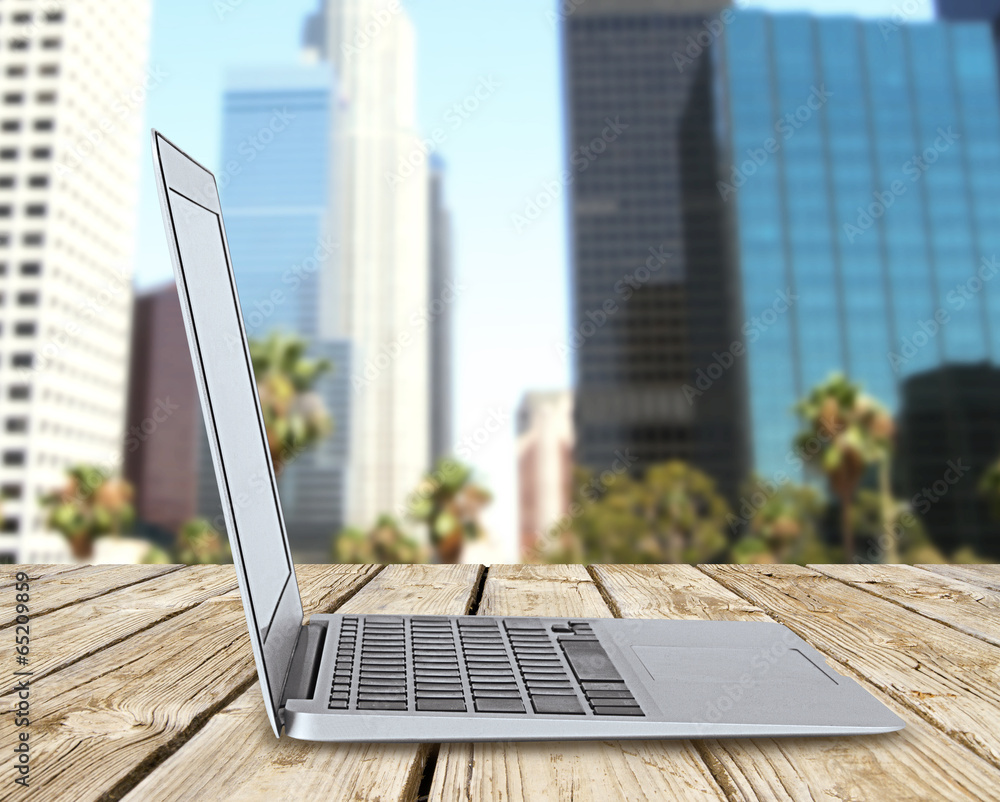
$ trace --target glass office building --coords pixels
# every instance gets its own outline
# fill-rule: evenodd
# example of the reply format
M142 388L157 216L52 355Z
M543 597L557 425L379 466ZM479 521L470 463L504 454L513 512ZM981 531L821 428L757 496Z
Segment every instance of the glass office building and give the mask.
M320 311L334 308L321 297L336 288L337 248L329 231L332 176L332 142L336 98L333 74L329 63L296 67L238 70L229 74L224 99L222 148L217 175L230 247L248 338L262 338L275 330L298 334L311 341L309 357L329 359L335 370L323 377L316 388L334 420L334 434L292 462L281 476L279 487L293 556L300 562L328 562L333 535L343 525L348 441L350 385L350 348L346 341L317 339ZM199 509L210 518L217 519L218 495L206 440L201 454Z
M782 471L801 479L791 447L797 425L794 403L835 371L843 372L896 412L906 379L948 364L995 363L1000 351L1000 201L1000 111L991 29L985 24L902 24L739 11L716 50L721 161L719 191L726 203L741 281L743 315L746 325L748 401L756 469L767 478ZM942 472L949 444L941 443Z

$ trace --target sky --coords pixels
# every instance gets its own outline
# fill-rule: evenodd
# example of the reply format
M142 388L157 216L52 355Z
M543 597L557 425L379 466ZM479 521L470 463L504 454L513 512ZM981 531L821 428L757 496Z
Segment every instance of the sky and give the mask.
M567 388L571 380L570 364L558 351L568 329L569 270L565 196L552 192L554 203L527 226L518 226L512 218L557 177L564 161L560 55L554 0L506 0L502 4L452 0L404 0L417 32L418 120L423 135L442 125L448 110L482 86L491 87L477 110L438 147L447 168L446 197L453 219L453 257L460 293L455 309L454 397L456 446L466 443L481 478L496 496L485 523L494 536L488 544L465 555L470 559L515 560L516 520L514 413L525 391ZM147 98L147 127L155 127L213 170L217 167L221 137L221 95L227 67L297 64L302 21L320 0L154 0L150 65L167 75ZM172 279L149 159L143 162L136 282L140 290ZM761 0L736 4L773 10L887 16L916 21L932 16L930 0Z

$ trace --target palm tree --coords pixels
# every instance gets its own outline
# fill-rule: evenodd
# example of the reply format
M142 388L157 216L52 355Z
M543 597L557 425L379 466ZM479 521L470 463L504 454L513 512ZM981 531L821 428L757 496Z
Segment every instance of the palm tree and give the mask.
M818 491L806 485L787 484L778 488L753 512L744 535L733 547L733 556L736 562L767 564L776 563L791 564L821 563L829 560L821 541L820 525L825 505Z
M404 533L396 520L389 516L381 516L372 531L367 533L357 529L346 529L339 534L335 542L334 557L337 562L348 564L412 564L426 562L426 554L420 545Z
M60 489L41 498L42 507L48 510L47 524L67 538L73 557L81 562L93 558L95 539L108 534L118 534L134 520L134 510L132 506L133 487L121 478L111 478L100 468L89 465L80 465L67 470L67 483Z
M851 507L862 478L870 466L878 464L880 468L880 484L883 501L883 525L891 524L889 506L894 504L889 492L888 469L894 434L894 423L888 412L874 400L862 394L859 387L839 373L811 390L809 395L796 405L796 410L804 424L795 441L798 452L810 460L808 467L823 473L833 494L840 503L844 558L849 561L854 558L855 550Z
M251 340L249 346L258 389L272 463L276 476L299 454L313 446L332 431L332 422L320 396L313 390L318 379L332 367L327 359L306 359L307 342L301 337L274 332L263 340Z
M433 471L425 476L410 497L408 515L412 520L424 523L428 526L429 536L438 563L458 564L466 541L479 539L485 532L480 520L481 513L492 500L491 493L473 480L473 469L453 459L445 458L439 461Z
M220 534L206 519L197 518L186 522L181 527L177 535L177 554L178 562L189 565L220 564L228 561L229 554L228 545Z
M625 474L608 477L598 486L593 479L577 486L573 500L579 512L545 556L549 562L670 563L688 563L709 561L722 555L729 544L725 531L729 507L709 476L680 460L649 467L643 479L634 479Z

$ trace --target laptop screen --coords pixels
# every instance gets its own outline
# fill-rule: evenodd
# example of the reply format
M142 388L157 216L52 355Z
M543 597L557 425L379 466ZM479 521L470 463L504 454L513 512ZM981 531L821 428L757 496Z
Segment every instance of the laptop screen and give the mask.
M303 616L280 509L255 382L221 215L221 207L213 175L158 134L154 134L157 175L168 240L176 246L174 257L180 303L185 315L189 342L222 502L265 698L269 701L269 715L277 733L277 714L282 688Z

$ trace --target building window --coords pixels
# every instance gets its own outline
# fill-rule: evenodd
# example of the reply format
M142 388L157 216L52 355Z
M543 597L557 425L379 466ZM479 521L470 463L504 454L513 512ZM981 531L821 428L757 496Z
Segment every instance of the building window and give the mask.
M23 466L26 462L24 450L8 450L3 452L3 464L6 466Z
M17 304L20 306L37 306L39 301L39 296L37 292L19 292L17 296Z
M14 105L23 103L24 97L23 93L6 93L3 97L3 103L10 105Z
M30 204L25 207L25 214L30 217L41 217L46 215L47 209L45 204Z
M62 22L64 18L64 14L62 10L55 10L46 12L45 17L46 21L51 23Z
M8 265L7 262L0 262L0 276L3 276L7 274Z
M18 152L16 148L5 148L0 150L0 160L13 160L17 158Z
M0 127L4 132L18 132L21 128L21 124L20 120L9 119L3 121Z
M55 76L59 74L59 65L55 64L44 64L39 66L38 71L40 75L47 76Z
M50 104L55 103L56 99L56 92L39 92L36 96L37 102L41 104Z
M14 517L4 517L2 523L2 532L5 534L15 534L19 532L20 526L19 518Z
M20 265L20 274L26 276L37 276L41 274L41 264L37 262L25 262Z
M39 119L35 121L33 126L35 131L52 131L54 128L54 121L51 119Z
M31 353L17 353L12 356L11 362L14 367L19 368L31 368L34 363L34 355Z
M5 428L8 433L24 433L28 431L28 419L25 417L15 417L6 419L5 424Z
M22 242L24 246L35 247L43 245L44 241L44 234L40 232L32 232L30 233L25 233L22 237Z
M23 65L9 65L6 69L6 75L9 77L23 77L26 73L26 67Z
M30 23L32 16L30 12L20 12L12 14L12 22L21 24Z
M32 321L22 321L15 324L15 336L22 337L27 337L34 336L37 331L37 324Z
M17 500L22 498L23 494L23 490L22 485L14 483L5 483L0 488L0 498L7 500Z
M52 150L50 147L36 147L32 149L31 154L32 158L37 159L46 159L51 158Z
M2 205L0 208L0 217L10 217L12 213L12 207L9 205Z
M43 188L49 186L49 177L44 175L36 175L30 177L28 182L30 187L35 188Z
M57 38L47 38L42 40L42 48L48 50L58 49L61 48L61 39Z
M31 389L29 385L11 385L8 390L8 396L10 400L29 400L31 396Z
M16 183L14 176L6 175L4 176L0 176L0 187L5 189L14 187Z
M23 51L28 49L29 45L29 41L25 38L18 39L11 39L9 42L9 49L16 51Z

